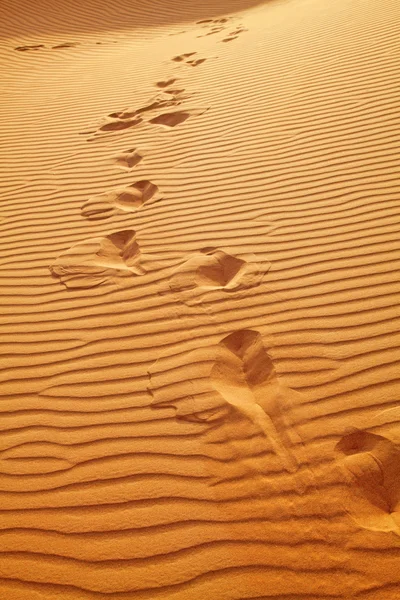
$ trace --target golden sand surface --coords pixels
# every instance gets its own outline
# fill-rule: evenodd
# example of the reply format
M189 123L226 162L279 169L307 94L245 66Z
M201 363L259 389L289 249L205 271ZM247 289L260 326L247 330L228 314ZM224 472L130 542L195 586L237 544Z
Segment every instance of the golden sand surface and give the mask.
M0 366L0 600L398 600L400 596L400 195L400 6L397 0L137 0L2 0L0 10L1 111L0 212Z

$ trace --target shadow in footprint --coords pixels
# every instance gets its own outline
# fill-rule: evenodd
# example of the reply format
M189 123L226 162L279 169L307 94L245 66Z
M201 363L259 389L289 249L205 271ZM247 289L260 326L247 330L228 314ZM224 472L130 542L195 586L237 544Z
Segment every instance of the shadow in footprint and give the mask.
M363 528L373 531L390 532L400 535L400 452L393 442L382 436L364 431L356 430L344 436L336 446L336 450L340 456L339 463L346 479L347 489L342 499L344 503L345 508L355 522Z
M239 330L225 337L219 344L219 351L213 368L211 372L211 379L213 386L231 407L254 423L257 428L262 431L285 469L290 472L296 471L298 467L297 462L291 449L292 443L288 435L290 429L285 421L282 411L282 406L287 405L292 391L280 384L272 361L264 347L261 336L258 332L250 330Z
M167 80L157 82L156 85L156 86L160 88L164 88L168 87L177 81L177 79L176 78L172 78Z
M20 51L33 51L41 49L47 47L43 44L36 44L38 45L34 45L20 46L15 48L15 50Z
M147 180L140 180L135 183L125 187L117 188L111 192L100 194L91 198L82 206L81 215L90 220L96 220L108 218L114 214L121 212L134 212L150 201L154 202L160 200L158 186Z
M68 288L89 288L97 286L103 283L117 282L119 278L143 274L144 270L140 264L141 254L136 238L136 233L132 230L123 230L104 237L98 237L74 245L67 251L61 254L50 268L52 275L57 278Z
M79 42L66 42L53 47L51 48L54 49L59 49L72 48L77 46L78 44L79 46Z

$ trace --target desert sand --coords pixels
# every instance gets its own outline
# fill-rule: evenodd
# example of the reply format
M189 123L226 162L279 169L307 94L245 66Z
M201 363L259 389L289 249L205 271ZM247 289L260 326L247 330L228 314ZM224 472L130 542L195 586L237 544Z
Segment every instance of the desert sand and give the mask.
M398 600L400 596L400 198L400 6L396 0L131 0L122 4L105 0L1 0L0 57L2 67L0 193L1 380L0 457L0 600Z

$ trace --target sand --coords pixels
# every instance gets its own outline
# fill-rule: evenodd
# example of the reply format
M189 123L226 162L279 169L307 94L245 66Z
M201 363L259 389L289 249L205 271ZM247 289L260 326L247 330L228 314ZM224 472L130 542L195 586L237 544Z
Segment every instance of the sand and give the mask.
M3 0L0 10L1 109L0 270L1 281L0 598L6 600L329 600L397 600L400 596L400 359L399 5L395 0L205 0L149 0L114 3L107 0Z

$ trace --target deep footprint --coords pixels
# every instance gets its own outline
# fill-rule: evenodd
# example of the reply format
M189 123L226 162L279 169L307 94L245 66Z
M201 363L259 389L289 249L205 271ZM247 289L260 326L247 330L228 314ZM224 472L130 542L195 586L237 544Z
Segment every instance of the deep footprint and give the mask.
M67 251L61 254L50 268L52 275L60 280L69 289L81 289L94 287L104 283L116 282L120 278L143 274L144 271L140 264L141 253L136 240L136 233L131 229L114 233L107 236L94 238L74 245Z
M262 338L258 332L250 330L239 330L225 337L219 344L219 350L217 358L211 373L211 380L214 387L231 407L250 420L265 435L283 466L289 472L295 472L298 467L297 462L290 448L292 444L288 436L289 428L284 419L282 412L282 406L287 404L291 391L280 384L272 361L263 345Z
M255 287L260 283L263 277L270 267L270 263L259 262L254 255L241 255L235 256L221 249L210 247L201 249L198 253L191 256L181 265L172 274L169 286L171 291L176 292L189 291L195 289L233 291Z
M81 212L82 216L91 220L105 219L119 212L134 212L150 201L155 201L159 199L158 194L159 190L157 186L148 180L140 180L135 183L125 187L118 188L110 192L101 194L90 198L82 207Z
M355 522L363 528L373 531L390 532L400 535L400 451L393 442L382 436L364 431L355 430L351 433L345 435L337 445L336 450L340 456L339 463L346 478L348 488L346 494L342 498L345 508Z

